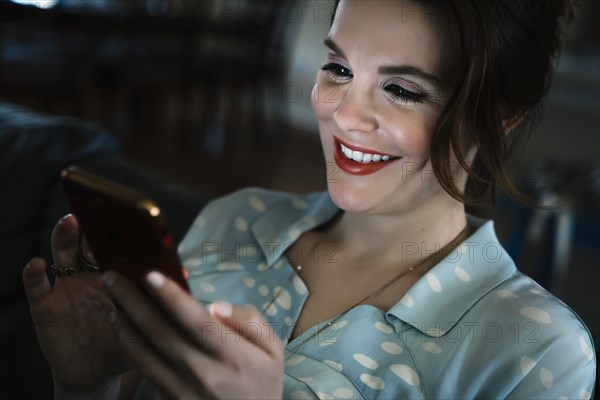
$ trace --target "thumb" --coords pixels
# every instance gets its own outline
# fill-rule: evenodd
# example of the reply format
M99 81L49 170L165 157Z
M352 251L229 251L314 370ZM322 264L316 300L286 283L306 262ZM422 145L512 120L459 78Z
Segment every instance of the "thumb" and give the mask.
M225 324L230 328L235 330L239 333L247 340L263 350L275 358L281 358L283 353L283 344L271 326L258 311L254 306L235 306L226 302L218 301L211 304L209 308L210 314L215 318ZM265 330L257 333L255 329L245 329L251 324Z
M49 281L45 270L46 266L46 262L43 258L37 257L29 261L29 262L25 267L23 271L23 282L25 290L30 306L37 304L44 300L52 291L52 287Z

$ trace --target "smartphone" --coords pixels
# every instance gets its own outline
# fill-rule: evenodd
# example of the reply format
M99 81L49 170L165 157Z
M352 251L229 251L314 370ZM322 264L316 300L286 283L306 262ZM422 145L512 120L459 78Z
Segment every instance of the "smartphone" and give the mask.
M190 292L182 270L182 265L175 248L164 218L159 207L150 199L139 192L75 166L71 166L60 171L61 183L82 230L101 270L116 270L142 289L145 274L151 270L158 270L176 282L185 290Z

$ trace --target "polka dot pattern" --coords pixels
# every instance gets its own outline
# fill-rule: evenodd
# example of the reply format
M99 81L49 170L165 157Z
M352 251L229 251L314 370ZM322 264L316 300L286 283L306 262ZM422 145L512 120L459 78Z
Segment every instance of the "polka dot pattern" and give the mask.
M235 219L235 228L241 232L246 232L248 229L248 223L245 218L241 217L239 217Z
M520 367L521 373L525 376L536 366L536 362L532 359L529 357L525 356L521 358L520 363Z
M274 293L278 294L275 300L279 306L285 310L289 310L291 308L292 300L290 293L285 289L282 287L278 286L274 288Z
M552 373L549 369L545 368L541 368L540 371L539 376L540 374L540 380L545 389L551 389L553 385L554 381L554 378Z
M339 363L331 360L324 360L323 362L326 364L339 371L343 371L343 367L342 364Z
M354 391L348 388L338 388L333 392L333 396L337 398L344 399L352 399L354 396Z
M293 355L285 361L285 365L288 366L292 366L297 365L302 362L306 359L306 357L302 355Z
M201 217L196 218L193 225L200 228L204 228L206 225L206 220L204 217L200 216Z
M267 208L264 202L260 197L256 196L251 196L248 198L248 202L251 208L256 211L261 213L266 211L268 209Z
M412 386L420 385L420 379L416 372L410 367L406 365L402 364L395 364L390 366L390 370L397 376L405 382Z
M428 352L433 354L437 354L441 353L442 349L441 348L437 343L431 341L427 341L421 343L422 348Z
M542 291L538 289L530 289L530 293L546 298L548 298L548 295Z
M268 264L265 262L260 262L257 266L257 270L260 271L264 271L268 269Z
M263 305L262 309L266 310L265 311L265 314L272 317L276 315L277 313L277 309L273 304L269 304L269 302L267 302Z
M412 355L428 358L429 362L452 366L457 344L451 335L460 327L464 338L470 328L463 321L479 323L475 328L474 346L483 346L481 329L490 323L499 324L503 330L496 348L510 345L513 352L498 351L494 358L516 357L497 361L497 365L518 364L516 381L520 379L545 391L546 398L591 397L583 383L574 394L560 386L567 365L590 365L596 356L586 333L572 325L557 302L544 300L553 296L513 270L508 258L491 265L480 260L481 244L494 240L479 233L472 246L460 246L469 257L459 255L458 262L443 261L424 275L397 304L386 313L371 307L358 307L336 322L335 341L313 340L295 354L289 354L295 342L287 342L286 372L297 379L286 380L285 398L304 399L316 397L344 399L365 398L419 398L422 394L420 385L434 398L440 398L443 389L420 380ZM264 313L269 322L275 323L276 332L286 338L300 313L300 307L309 292L301 279L293 274L286 260L276 248L276 258L267 260L260 243L287 243L298 238L306 229L324 222L323 217L315 207L315 198L325 205L324 197L272 195L266 191L250 189L241 196L232 196L211 203L229 204L230 209L208 205L209 212L195 219L188 239L179 249L184 265L190 269L190 285L196 296L206 303L221 299L237 304L251 304ZM556 326L576 333L568 346L562 344L560 357L552 353L554 347L544 346ZM226 259L201 247L202 243L215 243L231 250ZM475 370L478 362L493 366L489 359L490 351L473 351L476 362L468 361ZM541 342L524 341L532 322L540 329L533 338ZM472 291L486 285L486 291L479 290L476 298L469 298ZM447 341L433 338L445 334L444 329L450 329ZM277 209L277 220L270 220L272 206ZM548 353L539 353L542 347L552 350ZM569 357L578 357L581 363L577 364Z
M381 390L385 387L385 383L384 380L378 377L368 374L364 373L360 375L360 380L366 385L370 388L376 390Z
M304 218L303 217L303 222L308 226L312 227L317 225L318 224L316 220L313 217L309 216Z
M379 331L386 334L390 334L394 332L394 329L391 327L385 324L378 321L379 322L375 322L374 327Z
M462 267L458 266L456 266L454 270L454 272L459 279L464 282L469 282L471 281L471 277L470 276Z
M412 297L408 294L407 294L401 299L401 303L406 306L406 307L411 308L414 306L414 301Z
M389 354L396 355L400 354L403 352L403 348L401 346L394 342L387 341L382 343L381 343L380 347L387 353Z
M263 284L258 287L258 291L261 296L265 296L269 295L270 291L268 287L267 286Z
M333 400L334 398L333 396L327 393L321 392L317 392L317 397L321 400Z
M425 275L427 282L432 290L436 293L441 293L443 290L442 286L438 278L434 273L430 272Z
M306 209L308 206L306 202L298 198L296 198L292 200L292 205L295 209L302 210Z
M298 278L297 276L293 278L292 284L295 291L298 295L304 295L308 292L306 287L299 277Z
M520 297L516 294L508 290L504 289L500 289L495 292L497 296L498 296L505 299L516 299Z
M233 262L222 262L224 263L219 263L217 266L217 270L220 271L242 271L245 269L244 268L241 264Z
M379 366L377 362L371 358L363 354L357 353L353 355L354 360L355 360L360 364L366 368L373 370L377 369Z
M200 290L207 293L214 293L215 291L215 287L211 284L207 282L201 282L199 286Z
M290 241L296 241L301 234L302 232L298 229L293 228L288 231L288 237Z
M334 327L334 328L339 330L344 328L348 323L348 321L346 320L342 320L340 321L336 321L333 323Z
M594 356L594 352L587 339L582 335L581 334L579 341L580 346L582 351L586 357L591 362Z
M256 260L258 253L258 248L254 245L246 245L248 246L243 246L240 250L239 255L244 258L252 260Z
M548 324L551 322L551 318L549 314L545 311L541 309L534 307L523 307L519 309L520 314L526 317L534 320L542 324Z

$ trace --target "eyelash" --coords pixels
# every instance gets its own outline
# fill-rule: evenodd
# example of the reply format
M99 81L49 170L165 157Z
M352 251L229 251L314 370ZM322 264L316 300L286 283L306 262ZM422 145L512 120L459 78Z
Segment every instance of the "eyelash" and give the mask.
M425 95L418 93L413 92L408 90L397 84L387 84L384 89L392 96L392 100L396 103L407 103L412 102L418 104L423 103L426 97Z
M348 78L352 78L353 75L349 68L345 67L340 64L336 63L328 63L321 66L321 70L326 72L330 80L334 82L341 82Z
M384 86L384 90L388 93L394 104L404 104L413 103L418 104L423 103L426 98L426 96L422 94L410 91L397 84L389 84ZM350 69L337 63L327 63L322 66L321 70L327 73L329 79L335 83L343 83L354 77Z

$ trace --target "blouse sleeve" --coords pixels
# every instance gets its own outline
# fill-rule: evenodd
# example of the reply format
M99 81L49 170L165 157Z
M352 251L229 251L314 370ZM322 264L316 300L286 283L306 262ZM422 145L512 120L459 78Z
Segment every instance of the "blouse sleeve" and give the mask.
M579 335L563 335L543 350L541 357L537 360L525 356L521 358L519 368L524 376L506 397L510 399L591 399L593 394L596 371L596 357L593 344L587 330L582 328Z

